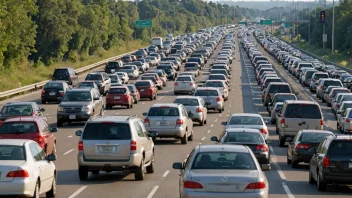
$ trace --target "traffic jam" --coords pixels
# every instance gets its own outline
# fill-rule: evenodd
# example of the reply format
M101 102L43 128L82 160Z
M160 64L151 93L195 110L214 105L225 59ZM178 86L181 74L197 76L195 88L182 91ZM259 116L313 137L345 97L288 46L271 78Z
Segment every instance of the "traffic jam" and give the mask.
M248 27L232 25L202 29L195 33L175 37L170 34L164 38L158 37L152 38L152 45L138 50L117 60L107 62L101 69L80 76L70 67L56 68L52 76L34 100L3 102L0 117L0 196L49 197L97 197L100 189L104 191L104 186L96 188L108 177L117 177L111 172L120 172L130 180L145 181L136 185L151 187L151 192L142 196L153 197L240 197L267 198L272 196L273 183L270 174L278 168L273 146L285 150L287 165L299 170L301 165L309 166L307 184L316 185L317 191L329 191L331 185L352 185L352 111L351 74L332 65L327 65L303 53L273 36L264 32L261 26ZM244 73L239 73L245 62L256 82L250 82L250 87L255 87L262 103L260 108L266 111L257 113L234 110L239 97L245 90L239 90ZM162 184L154 184L154 176L160 173L165 181L169 173L175 195L165 189L165 194L158 194L163 188ZM337 130L327 126L326 108L331 108L328 113L337 121ZM75 185L81 186L74 194L66 192L65 182L75 181ZM110 196L116 196L116 189L123 191L124 186L114 182ZM68 146L72 138L76 144L69 151L63 152ZM120 194L121 197L139 197L143 195ZM65 166L73 171L65 173L61 168ZM183 162L177 154L188 155ZM293 197L284 186L287 195ZM164 166L171 170L160 169Z

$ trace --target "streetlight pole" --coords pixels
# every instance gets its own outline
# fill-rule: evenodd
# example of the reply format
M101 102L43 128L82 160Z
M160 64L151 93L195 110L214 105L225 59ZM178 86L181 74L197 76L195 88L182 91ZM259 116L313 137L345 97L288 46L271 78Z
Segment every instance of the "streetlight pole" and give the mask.
M335 19L335 7L334 0L333 1L333 9L332 24L332 52L333 54L335 50L334 45L334 33Z
M324 35L326 34L325 26L326 28L325 22L323 25L323 37L324 39ZM326 44L323 39L323 49L325 49L326 45ZM324 10L326 10L326 0L324 0Z
M309 34L308 32L309 36L308 34L309 40L309 44L311 44L311 13L310 15L311 11L311 7L310 0L309 0L308 7L309 5L308 9L309 7L308 11L309 19L308 17L309 21Z

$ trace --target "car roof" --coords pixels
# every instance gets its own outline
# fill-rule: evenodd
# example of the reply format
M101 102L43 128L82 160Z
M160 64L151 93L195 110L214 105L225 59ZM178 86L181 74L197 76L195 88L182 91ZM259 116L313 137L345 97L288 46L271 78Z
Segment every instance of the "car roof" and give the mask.
M305 130L300 130L304 133L329 133L333 134L333 132L325 130L321 130L307 129L303 129Z
M6 119L4 122L16 122L20 121L29 122L34 122L38 120L45 119L47 118L42 117L34 116L36 117L28 116L17 116L19 117L14 117Z
M23 146L26 142L30 141L28 142L34 142L34 141L27 139L0 139L0 145L8 145L19 146Z
M217 91L220 89L213 87L198 87L197 90L217 90Z
M251 113L233 113L233 115L232 113L230 117L237 116L247 116L258 117L262 118L263 117L259 114Z
M133 115L119 115L117 116L101 116L95 117L92 119L86 122L91 123L93 122L94 123L108 122L121 123L127 123L125 122L133 118L139 118Z
M221 144L217 144L215 145L197 145L196 147L199 152L215 152L213 151L237 152L249 153L250 152L248 148L249 147L247 147L243 145L237 145Z
M304 100L286 100L285 103L290 104L312 104L320 106L316 103L316 102Z
M163 107L164 106L173 107L177 108L180 104L174 103L156 103L158 104L154 104L150 107Z
M259 129L243 128L227 128L226 131L230 133L239 133L243 132L252 133L260 133L261 135L261 131Z
M84 87L86 88L76 88L68 90L66 91L69 92L78 92L85 91L89 91L93 88L89 87Z
M7 103L3 106L17 105L31 105L37 103L35 102L9 102Z

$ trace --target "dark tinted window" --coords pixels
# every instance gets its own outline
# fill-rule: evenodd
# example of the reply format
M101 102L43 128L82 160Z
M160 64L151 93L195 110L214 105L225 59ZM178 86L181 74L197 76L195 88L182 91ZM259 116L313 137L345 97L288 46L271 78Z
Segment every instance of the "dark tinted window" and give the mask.
M204 87L224 87L224 86L223 82L212 81L208 81L208 83L207 81Z
M94 87L94 82L81 82L79 85L80 89L82 86L82 88L87 87Z
M117 62L108 62L106 66L106 68L115 68L119 66L120 64Z
M325 81L324 82L324 86L323 84L324 87L333 86L342 86L340 81L331 81L327 80Z
M271 82L282 82L282 80L278 78L276 79L267 79L265 82L265 86L266 86Z
M130 57L123 57L123 61L127 62L131 60Z
M198 106L199 104L198 100L197 99L185 98L179 98L175 100L174 103L183 104L185 106Z
M57 76L69 76L69 73L67 69L55 69L54 74L52 75Z
M137 88L139 86L143 86L150 87L151 86L150 82L147 82L139 81L134 84Z
M118 79L117 75L109 75L110 78L112 82L117 82Z
M85 79L86 80L102 80L102 76L99 74L88 74Z
M291 91L289 85L271 85L269 91L268 89L268 93L291 93Z
M300 137L299 141L304 142L320 143L326 136L331 135L327 133L321 133L315 132L313 133L303 133Z
M0 151L1 155L0 156L0 160L26 160L25 156L25 148L22 146L3 145L0 145Z
M75 92L71 91L73 92L67 92L64 96L63 101L91 101L91 95L90 91L80 92Z
M109 94L125 94L127 92L126 88L112 88L109 90Z
M288 104L285 111L285 118L300 118L317 119L321 119L322 117L320 109L318 105L310 104Z
M157 82L156 81L155 77L151 76L142 76L141 80L152 80L153 82Z
M263 123L261 119L262 118L250 116L233 116L228 123L228 125L263 125Z
M348 90L337 90L333 92L332 97L334 97L339 93L350 93L350 91Z
M28 116L32 115L33 111L33 110L31 105L7 105L3 107L1 113L3 115L7 115L20 116L18 115Z
M186 63L185 65L185 69L187 67L198 67L198 64L194 63Z
M308 78L308 79L312 77L312 75L317 71L307 71L306 74L306 78Z
M226 137L225 138L224 143L242 143L244 144L249 143L256 144L260 144L264 143L264 140L262 135L258 133L248 133L242 132L238 133L234 132L228 132Z
M321 78L329 78L328 74L315 74L314 77L315 80L317 80Z
M85 128L83 134L83 140L130 140L131 136L129 124L119 123L113 123L108 122L104 123L88 123Z
M209 78L207 79L212 80L226 80L226 77L222 75L209 75Z
M191 81L191 78L186 76L185 77L181 76L182 77L178 77L176 81Z
M330 146L329 153L332 155L352 155L352 142L351 140L347 141L340 141L336 140L338 141L333 141Z
M195 94L193 95L198 96L219 96L219 95L218 91L214 90L197 90Z
M0 128L0 134L8 134L25 133L34 133L38 132L38 128L36 122L6 122L2 124Z
M273 103L279 102L283 102L287 100L296 100L296 97L293 95L279 95L275 97L273 101Z
M135 87L130 85L127 86L128 88L131 92L135 91Z
M61 83L47 83L44 88L55 89L63 89L63 84Z
M167 106L163 107L152 107L149 112L148 115L149 116L179 116L179 112L178 108L174 107L170 107Z

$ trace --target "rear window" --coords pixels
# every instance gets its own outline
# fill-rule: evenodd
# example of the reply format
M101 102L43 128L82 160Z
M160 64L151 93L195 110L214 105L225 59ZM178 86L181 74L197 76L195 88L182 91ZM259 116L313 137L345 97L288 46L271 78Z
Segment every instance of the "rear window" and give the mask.
M228 132L228 133L224 141L224 143L240 143L244 144L249 143L256 144L260 144L264 143L263 137L261 134L257 133L234 133Z
M86 80L102 80L102 76L98 74L88 74L85 79Z
M77 92L73 91L71 92L67 92L64 96L63 101L91 101L91 96L92 98L90 91L81 92Z
M271 85L268 91L268 93L291 93L291 89L290 89L289 85Z
M25 148L22 146L3 145L0 145L0 151L1 155L0 156L0 160L26 160L25 155Z
M119 63L117 62L108 62L106 66L106 68L115 68L119 66Z
M185 65L185 69L187 67L198 67L198 64L192 63L186 63Z
M55 70L53 75L56 76L68 76L69 74L68 70L66 69L57 69Z
M313 133L303 133L298 141L303 142L319 143L327 136L331 134L326 133L321 133L315 132Z
M131 60L130 57L123 57L123 61L130 61Z
M265 86L266 86L271 82L282 82L282 80L278 78L276 79L269 79L265 80Z
M33 111L33 110L31 105L7 105L3 107L1 113L2 115L11 116L11 115L16 116L22 115L25 116L31 116Z
M156 80L154 76L142 76L141 80L153 80L151 81L156 82Z
M184 77L180 76L182 77L178 77L176 81L191 81L191 78L189 77Z
M0 134L11 134L28 133L34 133L38 132L38 128L36 122L6 122L2 124L0 128Z
M317 119L321 119L322 117L320 109L318 105L310 104L288 104L285 111L285 118L298 118Z
M125 94L127 92L126 88L113 88L109 90L109 94Z
M166 107L152 107L149 111L148 116L179 116L179 112L178 108L174 107L170 107L164 106Z
M129 69L133 70L136 69L132 66L124 66L123 69Z
M259 74L261 75L262 74L267 71L275 72L274 71L273 69L263 68L265 69L261 69Z
M174 103L181 104L183 104L185 106L199 106L199 103L197 99L179 98L175 100Z
M81 82L79 85L80 88L85 87L94 87L94 86L93 82Z
M197 90L195 94L193 95L198 96L219 96L219 94L217 90Z
M225 76L219 75L210 75L209 78L209 80L226 80Z
M82 139L85 140L130 140L131 136L129 124L119 123L112 123L106 122L108 123L89 123L85 126Z
M324 86L323 84L324 87L333 86L342 86L340 81L331 81L327 80L325 81L324 82Z
M57 89L63 89L63 84L61 83L47 83L44 88Z
M130 85L128 86L127 86L130 91L133 92L135 91L135 87Z
M340 141L336 140L338 141L333 141L330 146L329 150L329 154L336 155L352 155L352 141Z
M109 76L111 80L111 81L116 82L117 82L118 78L116 75L109 75Z
M275 97L274 100L275 104L277 102L283 102L287 100L296 100L296 97L293 95L279 95Z
M233 116L228 123L228 125L263 125L263 123L261 119L262 118L251 116Z
M329 78L328 74L315 74L314 77L315 80L317 80L321 78Z
M134 84L136 87L141 86L150 87L151 86L150 82L137 82Z
M246 153L232 152L200 152L202 153L198 153L192 165L192 169L213 169L218 170L216 169L224 170L222 169L243 170L256 170L256 166L253 159L250 154Z
M221 82L212 81L210 82L206 82L205 87L224 87L223 83Z
M317 71L307 71L306 74L306 78L308 78L308 79L312 77L312 75Z
M225 70L211 70L210 73L213 74L222 74L227 75L227 71Z
M350 91L348 90L337 90L332 93L332 97L334 97L339 93L350 93Z

